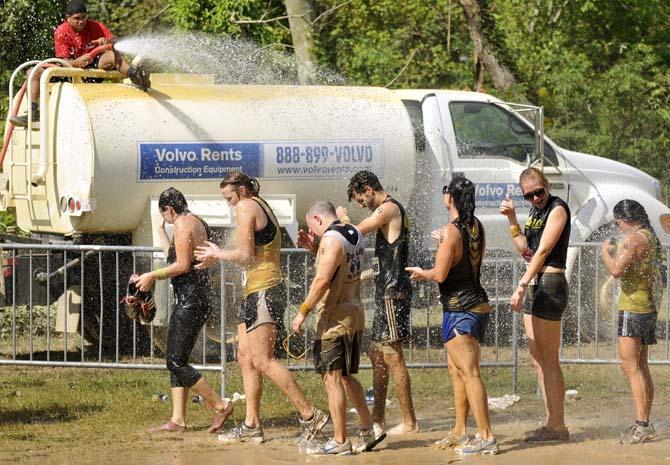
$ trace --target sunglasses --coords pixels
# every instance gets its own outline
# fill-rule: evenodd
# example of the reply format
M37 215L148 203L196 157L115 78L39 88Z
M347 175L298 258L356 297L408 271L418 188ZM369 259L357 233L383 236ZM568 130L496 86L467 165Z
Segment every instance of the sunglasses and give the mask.
M539 197L537 198L543 197L546 191L545 188L541 188L536 190L535 191L524 194L523 193L523 197L526 201L530 201L535 197Z
M444 186L443 186L442 190L442 194L445 195L448 193L449 193L449 187L450 186L446 185Z

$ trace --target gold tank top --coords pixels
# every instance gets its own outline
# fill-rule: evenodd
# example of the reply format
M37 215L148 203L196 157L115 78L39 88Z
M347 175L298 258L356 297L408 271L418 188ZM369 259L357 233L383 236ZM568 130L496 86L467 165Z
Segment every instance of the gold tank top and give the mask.
M243 294L245 298L249 295L272 287L280 283L282 279L280 266L281 234L278 222L272 210L266 202L259 197L252 197L261 207L267 216L268 224L274 225L275 229L275 233L273 238L268 244L260 244L258 240L258 233L263 231L254 231L254 257L251 263L245 267L245 281Z
M620 280L620 294L618 300L618 310L634 313L650 313L656 311L656 305L655 300L660 278L660 271L658 268L660 262L655 245L655 241L653 236L649 230L645 229L641 229L635 232L641 234L647 239L648 247L648 254L644 259L638 262L633 262L624 272Z

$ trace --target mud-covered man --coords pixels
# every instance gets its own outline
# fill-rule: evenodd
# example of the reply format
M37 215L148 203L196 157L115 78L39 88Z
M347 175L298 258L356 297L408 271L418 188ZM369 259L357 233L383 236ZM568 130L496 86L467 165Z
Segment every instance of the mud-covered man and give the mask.
M408 265L409 243L410 238L408 217L402 205L384 190L377 176L369 171L360 171L351 178L348 187L348 198L372 213L356 226L363 235L376 232L375 248L372 270L375 282L375 297L376 307L371 334L371 341L368 352L373 366L373 380L374 400L373 417L375 422L385 426L385 413L389 374L393 378L402 413L402 423L388 430L387 434L401 434L419 432L419 427L415 416L411 394L411 385L403 354L403 345L409 336L412 289L409 273L404 270ZM338 216L342 221L350 222L345 207L338 207Z

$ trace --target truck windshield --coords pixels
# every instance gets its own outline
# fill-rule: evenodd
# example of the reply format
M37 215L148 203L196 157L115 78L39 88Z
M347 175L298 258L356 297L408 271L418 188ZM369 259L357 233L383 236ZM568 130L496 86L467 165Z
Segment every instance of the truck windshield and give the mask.
M508 158L524 164L535 158L535 139L533 130L529 127L516 115L496 105L482 102L451 102L449 106L453 123L459 158ZM546 158L552 161L556 161L556 155L550 145L545 142L544 150Z

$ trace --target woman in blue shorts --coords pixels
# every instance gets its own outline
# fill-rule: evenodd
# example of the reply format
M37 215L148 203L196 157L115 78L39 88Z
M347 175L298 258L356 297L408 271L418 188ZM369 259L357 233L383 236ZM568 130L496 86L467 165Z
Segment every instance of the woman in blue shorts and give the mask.
M462 454L497 454L499 449L490 427L486 391L480 376L480 343L484 335L490 309L487 295L480 283L480 271L485 249L485 237L482 223L474 216L475 204L475 191L473 183L464 177L456 177L443 189L444 203L449 212L452 221L441 228L434 268L427 270L416 267L407 267L413 280L431 280L439 283L440 299L443 306L442 340L445 346L455 399L456 419L454 428L441 443L449 446L456 445L456 452ZM479 433L469 441L466 432L468 410L472 411Z

